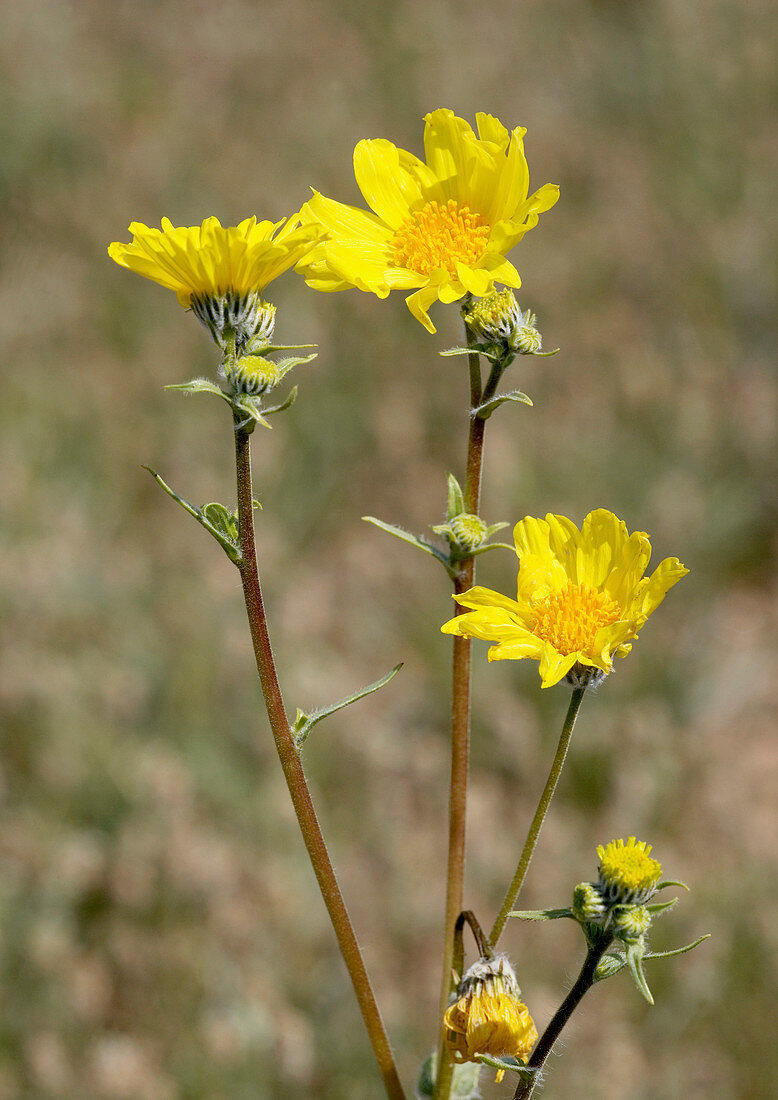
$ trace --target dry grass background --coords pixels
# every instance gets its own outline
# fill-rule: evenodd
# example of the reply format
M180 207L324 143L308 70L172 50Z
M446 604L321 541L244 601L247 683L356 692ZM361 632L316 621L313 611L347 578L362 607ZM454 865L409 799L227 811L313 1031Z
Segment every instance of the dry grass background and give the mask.
M480 109L527 128L532 182L559 181L563 198L514 254L547 343L563 353L513 369L536 408L502 409L489 426L485 515L490 520L606 506L653 535L657 558L677 553L693 570L645 630L640 646L582 712L570 764L525 892L526 905L564 905L573 883L594 874L595 844L630 832L651 840L668 873L693 889L656 929L655 944L670 947L710 930L714 938L692 955L650 968L657 1006L646 1007L623 975L597 990L569 1030L543 1096L673 1100L680 1096L766 1100L778 1093L774 1048L776 781L775 354L775 14L770 0L552 0L392 3L36 0L0 6L0 336L2 340L0 628L0 1099L5 1100L199 1100L303 1097L360 1100L381 1096L360 1022L289 808L258 699L236 577L220 550L155 487L139 464L151 463L190 500L232 499L230 426L222 406L161 391L214 365L207 335L166 292L110 265L104 250L134 220L191 224L214 212L231 225L251 212L276 219L298 208L311 186L357 202L349 155L359 137L385 136L419 152L424 111L445 105L470 118ZM407 1081L431 1044L435 1026L445 833L448 642L436 629L451 610L446 580L433 562L359 522L366 511L420 531L442 516L445 469L461 470L466 383L462 363L435 354L458 338L456 309L436 308L439 338L428 337L396 299L315 295L290 274L275 286L280 336L321 343L294 409L256 438L255 467L268 600L290 707L332 700L405 660L391 687L314 732L306 756L313 788ZM477 651L468 903L489 921L502 894L567 703L562 689L541 694L534 665L486 665L484 646ZM582 953L574 928L511 927L507 942L538 1024L546 1022ZM515 566L496 554L483 559L482 580L507 587ZM509 1085L484 1084L486 1096L510 1096Z

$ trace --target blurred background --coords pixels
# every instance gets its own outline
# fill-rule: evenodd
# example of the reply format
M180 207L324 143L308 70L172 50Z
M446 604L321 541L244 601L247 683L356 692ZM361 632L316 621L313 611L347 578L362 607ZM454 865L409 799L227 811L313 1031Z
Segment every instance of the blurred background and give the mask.
M517 363L509 382L531 393L536 407L503 408L488 424L484 516L488 521L607 507L652 536L656 559L677 554L691 569L603 689L585 701L568 766L522 898L525 906L564 906L575 883L596 875L596 844L636 833L692 892L654 930L657 950L714 934L696 953L649 966L656 1007L646 1006L624 974L595 990L566 1032L543 1097L606 1100L722 1096L764 1100L778 1093L771 1020L776 1000L776 574L775 181L778 175L774 6L767 0L580 0L248 3L33 0L2 4L0 146L0 337L2 341L0 625L0 1100L379 1099L383 1091L293 817L260 703L237 577L221 550L155 486L140 464L152 464L187 499L233 503L231 423L220 402L165 393L163 387L216 369L208 335L168 292L109 263L105 248L134 220L191 225L214 213L225 223L289 215L316 189L361 204L350 166L355 142L380 135L420 154L424 112L445 105L471 120L480 109L524 127L533 187L559 181L562 200L512 254L553 359ZM450 641L437 628L452 611L447 577L433 561L359 520L367 512L423 534L444 515L446 469L462 475L467 387L465 362L436 354L460 339L457 307L434 307L435 338L410 318L402 296L316 295L292 273L272 285L280 340L319 342L319 359L298 371L299 402L254 439L258 533L274 639L290 710L330 702L406 662L391 686L315 730L304 753L312 788L409 1090L436 1033L446 832ZM500 902L552 754L568 698L564 687L541 693L534 663L488 663L477 645L467 901L488 926ZM546 1024L581 963L580 934L565 923L510 927L505 941L538 1026ZM510 591L516 572L510 554L482 557L481 582ZM487 1074L485 1097L513 1095Z

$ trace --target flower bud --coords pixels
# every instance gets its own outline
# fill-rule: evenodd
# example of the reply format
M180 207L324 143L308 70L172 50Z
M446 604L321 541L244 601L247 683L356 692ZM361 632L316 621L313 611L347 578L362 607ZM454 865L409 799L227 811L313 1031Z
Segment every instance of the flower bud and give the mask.
M268 359L258 355L247 355L239 358L232 367L227 367L227 379L233 384L236 393L256 395L265 393L273 389L279 382L282 376L277 364Z
M451 536L462 551L468 553L482 545L487 538L488 530L487 525L476 515L464 512L451 519L448 525Z
M494 291L473 303L464 318L467 325L474 334L490 342L507 342L522 322L522 315L512 291L507 289L502 291Z
M512 291L508 289L501 291L495 291L474 302L463 317L473 334L490 344L502 345L506 353L529 355L540 353L542 346L542 336L535 326L535 315L528 311L521 310Z
M651 925L651 914L644 906L636 905L618 907L614 914L612 927L617 937L627 944L636 944L640 942Z
M606 907L599 887L591 883L580 883L574 890L572 909L575 919L581 922L599 921L606 913Z

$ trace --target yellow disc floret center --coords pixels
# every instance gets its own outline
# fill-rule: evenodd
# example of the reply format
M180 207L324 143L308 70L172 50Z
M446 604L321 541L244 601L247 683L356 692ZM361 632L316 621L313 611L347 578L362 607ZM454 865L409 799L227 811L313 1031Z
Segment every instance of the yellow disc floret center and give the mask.
M452 198L442 205L434 199L404 220L396 232L390 246L391 261L397 266L425 275L437 269L445 269L452 277L456 277L456 263L459 261L473 268L482 257L487 247L491 229L480 215L472 213L466 204L460 205Z
M578 652L596 657L595 643L598 632L601 628L618 621L621 615L619 605L605 593L590 586L568 582L563 589L537 602L534 607L533 633L548 642L563 656Z

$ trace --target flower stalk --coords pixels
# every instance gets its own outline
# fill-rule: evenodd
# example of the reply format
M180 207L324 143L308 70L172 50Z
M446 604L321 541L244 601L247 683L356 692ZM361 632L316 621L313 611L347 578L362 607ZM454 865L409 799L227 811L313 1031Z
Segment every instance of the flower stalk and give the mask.
M541 1071L556 1041L581 1000L595 982L595 975L598 964L614 939L613 932L603 932L600 938L590 945L583 965L577 979L545 1030L527 1063L527 1068ZM538 1071L533 1078L519 1081L512 1100L530 1100L539 1081L540 1075Z
M238 563L258 673L273 737L306 848L361 1010L370 1041L389 1100L406 1100L388 1039L350 917L340 890L315 811L295 740L288 721L275 665L261 590L254 535L249 431L236 425L235 436L240 559Z
M546 783L528 831L516 870L490 934L490 941L494 946L499 940L508 917L515 904L524 882L548 808L555 792L566 757L576 720L586 691L586 686L574 688L556 751Z
M449 842L447 870L443 967L440 1001L440 1018L445 1014L453 987L452 978L456 923L463 906L463 897L466 839L466 811L468 779L471 696L471 638L455 636L452 657L451 769L449 803ZM486 421L472 414L483 401L485 391L495 389L499 378L493 368L484 389L479 354L473 353L468 356L470 391L470 409L464 497L465 510L472 515L479 515L484 440ZM438 1049L438 1068L434 1100L448 1100L454 1066L449 1056L441 1033ZM475 584L475 557L471 555L462 559L454 581L454 595L460 595ZM465 322L465 343L470 344L474 336Z

